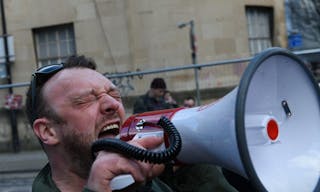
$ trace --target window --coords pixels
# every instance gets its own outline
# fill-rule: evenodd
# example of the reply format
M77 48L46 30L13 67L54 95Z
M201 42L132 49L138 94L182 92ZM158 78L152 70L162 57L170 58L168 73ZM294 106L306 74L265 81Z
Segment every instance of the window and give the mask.
M49 27L34 29L33 31L35 40L37 57L38 67L44 66L49 64L60 63L66 58L71 55L76 54L75 41L74 29L72 24L67 24L65 25L53 26Z
M260 52L265 49L272 46L273 14L273 10L272 8L262 7L246 7L246 13L248 32L249 47L251 55L253 55Z

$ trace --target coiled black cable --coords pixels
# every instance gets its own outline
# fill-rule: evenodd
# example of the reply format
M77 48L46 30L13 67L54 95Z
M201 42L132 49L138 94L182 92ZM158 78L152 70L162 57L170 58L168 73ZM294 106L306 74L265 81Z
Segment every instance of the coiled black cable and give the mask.
M164 131L168 134L170 145L167 149L162 151L156 152L145 150L129 144L128 143L118 139L107 138L105 139L100 139L94 142L91 148L92 154L94 158L97 152L102 150L116 152L134 159L151 163L161 164L163 163L167 163L175 158L181 150L182 142L179 132L177 130L170 120L163 115L158 122L157 125L164 129Z

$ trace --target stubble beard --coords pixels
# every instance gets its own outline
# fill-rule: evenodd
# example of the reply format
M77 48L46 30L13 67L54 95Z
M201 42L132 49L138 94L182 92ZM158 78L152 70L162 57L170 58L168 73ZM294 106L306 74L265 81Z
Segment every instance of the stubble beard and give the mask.
M84 179L88 178L93 161L94 161L91 154L91 145L93 141L93 139L88 135L79 134L74 132L72 132L72 133L64 135L63 141L65 150L66 150L67 154L69 154L68 157L72 163L70 170L76 174L80 177Z

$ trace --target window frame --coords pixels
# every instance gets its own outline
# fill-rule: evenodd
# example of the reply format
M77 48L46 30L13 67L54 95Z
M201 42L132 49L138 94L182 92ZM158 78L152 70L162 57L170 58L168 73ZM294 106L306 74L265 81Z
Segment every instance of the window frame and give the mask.
M245 9L246 19L247 23L248 37L249 50L251 55L254 55L269 47L272 47L274 43L273 39L274 35L273 36L274 24L274 11L273 7L251 6L246 6ZM263 19L267 19L267 23L268 24L261 26L265 28L263 32L260 28L259 30L255 30L257 27L262 28L256 23L260 23L264 21L261 18ZM253 16L251 16L255 14L257 15ZM259 21L259 18L256 17L260 17ZM255 20L254 22L252 21Z
M63 62L67 57L76 54L76 46L74 28L72 23L70 24L65 24L46 27L37 28L33 29L33 33L35 52L36 53L37 67L41 67L50 64L54 64ZM50 51L50 45L52 49ZM43 53L43 48L45 50ZM65 48L65 50L61 49Z

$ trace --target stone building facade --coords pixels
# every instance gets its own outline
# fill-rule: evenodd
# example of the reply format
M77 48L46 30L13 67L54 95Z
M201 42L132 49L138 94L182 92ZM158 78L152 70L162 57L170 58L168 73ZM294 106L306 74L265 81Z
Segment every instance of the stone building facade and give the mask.
M171 67L177 67L192 64L190 46L189 32L190 26L180 29L176 26L182 22L194 21L194 33L196 38L197 56L197 63L206 63L223 60L249 57L263 49L270 46L287 47L284 7L284 1L272 0L139 0L132 1L123 0L4 0L4 6L7 34L13 36L14 60L10 65L12 83L30 82L30 75L36 68L50 63L61 62L67 56L73 54L83 54L92 58L97 62L99 71L105 74L113 74ZM128 98L136 96L145 92L152 78L156 76L161 76L165 78L169 87L179 99L179 93L192 93L194 89L194 75L193 70L185 70L170 73L168 72L140 77L124 78L123 89L128 89L125 93ZM245 67L245 63L241 65L230 65L201 69L199 73L199 86L204 96L217 88L231 87L237 84ZM22 110L17 110L17 124L21 148L28 149L38 146ZM2 107L0 121L0 146L5 146L0 150L10 150L12 126L10 122L10 112ZM14 93L24 95L26 91L26 86L12 88ZM5 102L5 97L8 93L8 89L0 89L0 100ZM7 79L2 77L0 84L7 84ZM127 99L129 104L131 99Z

